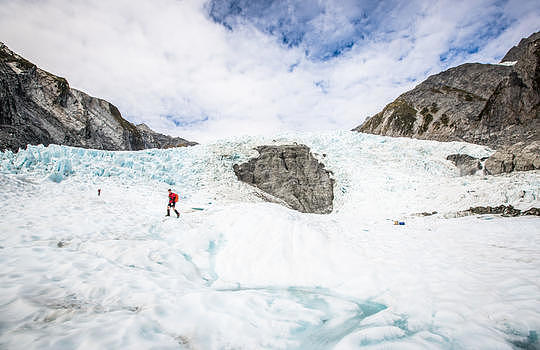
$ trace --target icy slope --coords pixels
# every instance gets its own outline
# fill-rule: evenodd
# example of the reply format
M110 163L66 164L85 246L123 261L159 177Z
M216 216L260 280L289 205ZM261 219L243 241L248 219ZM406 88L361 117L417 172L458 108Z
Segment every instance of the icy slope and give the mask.
M2 173L23 175L27 174L40 181L46 178L55 182L71 179L97 185L109 178L126 185L153 183L162 188L174 186L189 200L193 198L204 201L254 200L251 195L254 189L238 182L232 171L232 164L244 161L256 155L253 147L263 144L281 144L295 142L307 144L334 173L336 180L336 213L348 212L357 215L360 209L365 217L391 216L397 213L405 214L423 210L448 210L465 209L471 205L511 203L519 207L538 206L538 172L517 173L510 176L489 177L477 176L460 178L456 169L445 157L453 153L464 153L478 157L488 156L494 152L482 146L456 142L444 143L341 132L324 134L293 134L271 139L245 137L209 145L163 150L154 149L136 152L109 152L51 145L50 147L34 146L15 154L8 152L1 154L0 158Z
M481 176L458 177L458 171L445 159L448 154L461 152L482 157L493 152L483 147L461 143L443 143L383 137L344 132L338 133L279 136L273 139L243 138L187 148L130 152L107 152L55 146L30 148L16 154L0 153L0 348L71 349L121 348L130 349L354 349L358 348L505 349L538 345L540 326L540 219L532 218L471 217L447 219L453 212L475 205L511 204L523 209L539 205L540 173L532 172L497 177ZM263 202L251 187L236 181L231 164L249 159L256 144L307 143L336 178L335 212L329 215L301 214L278 205ZM181 219L163 218L169 186L180 192ZM424 218L410 214L436 210L442 214ZM406 226L392 226L392 219L406 220Z

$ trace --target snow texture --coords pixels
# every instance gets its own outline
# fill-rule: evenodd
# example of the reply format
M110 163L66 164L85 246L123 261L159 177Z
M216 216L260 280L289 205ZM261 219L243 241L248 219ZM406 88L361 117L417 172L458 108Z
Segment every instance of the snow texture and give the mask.
M509 66L513 66L518 62L516 61L507 61L499 63L499 65Z
M446 156L462 152L478 158L489 156L494 151L478 145L393 138L349 132L310 134L288 134L270 138L245 137L185 148L131 152L110 152L58 146L31 146L16 153L0 152L0 348L49 349L353 349L491 349L538 348L540 322L540 219L536 217L503 218L495 215L457 217L456 212L477 205L511 204L520 209L539 206L540 172L534 171L495 176L461 176ZM330 215L302 214L277 204L265 202L255 188L237 181L231 166L257 155L254 146L294 142L308 145L336 178L334 210ZM168 187L180 194L180 218L164 218ZM414 213L435 211L436 215L421 217ZM393 219L406 222L404 226L393 226Z

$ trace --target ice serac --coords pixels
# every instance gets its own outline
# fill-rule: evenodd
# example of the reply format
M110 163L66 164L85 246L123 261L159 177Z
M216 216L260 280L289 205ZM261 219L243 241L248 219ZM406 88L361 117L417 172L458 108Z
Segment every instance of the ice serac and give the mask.
M14 151L25 147L29 144L56 144L106 150L139 150L151 147L161 148L178 142L168 136L140 130L122 117L117 107L104 100L93 97L70 87L66 79L59 77L40 69L35 65L13 52L5 45L0 42L0 150L8 149Z
M494 65L488 64L468 63L431 76L412 90L404 93L378 113L353 130L361 132L391 136L401 136L442 141L463 141L486 145L495 148L523 141L528 142L540 140L539 108L540 104L540 33L535 33L510 51L503 61L510 59L518 61L514 64L504 64Z
M239 165L235 164L233 168L238 179L256 187L274 196L283 200L294 209L302 212L324 214L332 212L333 206L333 189L334 181L330 176L331 172L325 169L324 165L315 158L306 145L282 145L280 146L260 146L255 149L259 152L259 156Z

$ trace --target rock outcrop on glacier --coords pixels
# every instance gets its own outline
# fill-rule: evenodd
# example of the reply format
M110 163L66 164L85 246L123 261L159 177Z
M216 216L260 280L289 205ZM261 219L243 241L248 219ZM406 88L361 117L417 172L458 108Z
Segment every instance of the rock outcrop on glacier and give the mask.
M452 161L456 167L460 170L460 176L474 175L483 168L479 159L466 154L453 154L446 157L446 159Z
M66 79L59 77L40 69L35 65L10 50L0 42L0 150L8 149L15 151L29 144L55 144L107 150L139 150L147 148L159 148L194 144L185 140L155 133L147 128L138 128L123 118L118 109L107 101L93 97L70 87Z
M461 65L430 77L410 91L404 93L378 113L353 130L361 132L391 136L400 136L443 141L463 141L485 145L495 148L524 141L528 142L540 140L540 31L521 41L517 47L512 48L499 65L471 63Z
M472 207L464 211L458 212L459 215L476 215L495 214L499 214L505 217L528 216L540 216L540 208L532 207L526 210L520 210L515 208L511 205L500 205L495 207L489 206L482 206Z
M509 146L501 148L486 161L485 166L486 173L495 175L502 173L508 173L514 171L523 171L540 169L540 141L535 141L530 143L522 142Z
M483 169L483 174L496 175L504 173L510 173L514 171L527 171L540 169L540 141L533 141L531 142L519 142L513 145L503 147L496 151L493 155L488 158L479 159L465 154L454 154L447 156L447 160L451 160L459 170L461 176L472 175L476 174L479 170ZM481 165L484 160L485 162L484 166Z
M331 172L325 169L324 164L320 163L311 153L309 148L304 145L283 145L281 146L260 146L255 149L259 152L259 156L239 165L235 164L233 168L238 179L256 187L274 196L283 200L294 209L302 212L324 214L332 212L334 195L333 190L334 181L330 176Z

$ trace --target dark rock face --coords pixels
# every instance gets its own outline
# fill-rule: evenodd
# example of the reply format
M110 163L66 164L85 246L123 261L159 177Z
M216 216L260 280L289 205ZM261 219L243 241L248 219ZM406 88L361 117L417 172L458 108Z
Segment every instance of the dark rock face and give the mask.
M523 55L525 50L526 50L530 43L536 40L540 39L540 32L538 32L533 34L528 38L523 38L517 46L512 47L502 59L501 62L514 62L519 60Z
M139 150L149 147L162 147L162 140L164 144L174 143L174 139L163 135L165 139L142 132L122 117L118 109L107 101L92 97L80 91L70 88L66 79L54 75L40 69L33 64L8 49L4 44L0 43L0 151L7 149L16 151L20 148L25 148L27 144L42 144L47 145L52 143L64 145L107 150Z
M540 208L536 208L534 207L524 211L515 208L511 205L499 205L501 206L493 207L489 206L485 207L480 206L476 207L472 207L465 211L464 214L480 215L487 214L501 214L502 216L511 217L529 215L540 216Z
M523 212L522 211L522 215L529 215L536 216L540 216L540 208L533 207Z
M522 142L500 149L487 160L485 164L485 173L494 175L504 173L509 173L513 171L523 171L540 169L540 142L538 141L528 143Z
M430 77L410 91L403 94L377 114L368 119L360 126L352 130L362 132L391 136L402 136L443 141L463 141L486 145L496 148L522 141L531 141L540 140L540 88L540 33L536 33L522 41L509 57L514 58L517 62L514 66L479 64L464 64Z
M238 179L256 187L284 201L294 209L302 212L323 214L332 212L333 206L333 187L334 181L330 176L331 172L327 171L322 163L318 162L311 153L308 147L304 145L285 145L281 146L261 146L256 148L260 155L244 164L235 164L233 168Z
M430 77L411 91L404 93L378 113L353 130L355 131L392 136L401 136L444 141L457 140L468 130L472 128L472 117L481 114L486 102L502 78L511 71L512 67L493 65L471 64L465 64Z
M460 176L475 175L477 171L482 169L481 163L479 159L465 154L454 154L447 156L447 160L452 161L460 171Z
M179 137L173 137L155 132L148 127L148 126L144 124L140 124L136 126L136 127L141 134L143 138L144 142L144 148L166 148L179 147L192 146L198 144L195 142L191 142Z
M512 72L503 78L486 103L484 109L478 117L478 131L480 138L478 143L497 146L508 145L523 141L540 141L540 37L540 33L536 33L525 41L521 49L522 54L517 60Z

